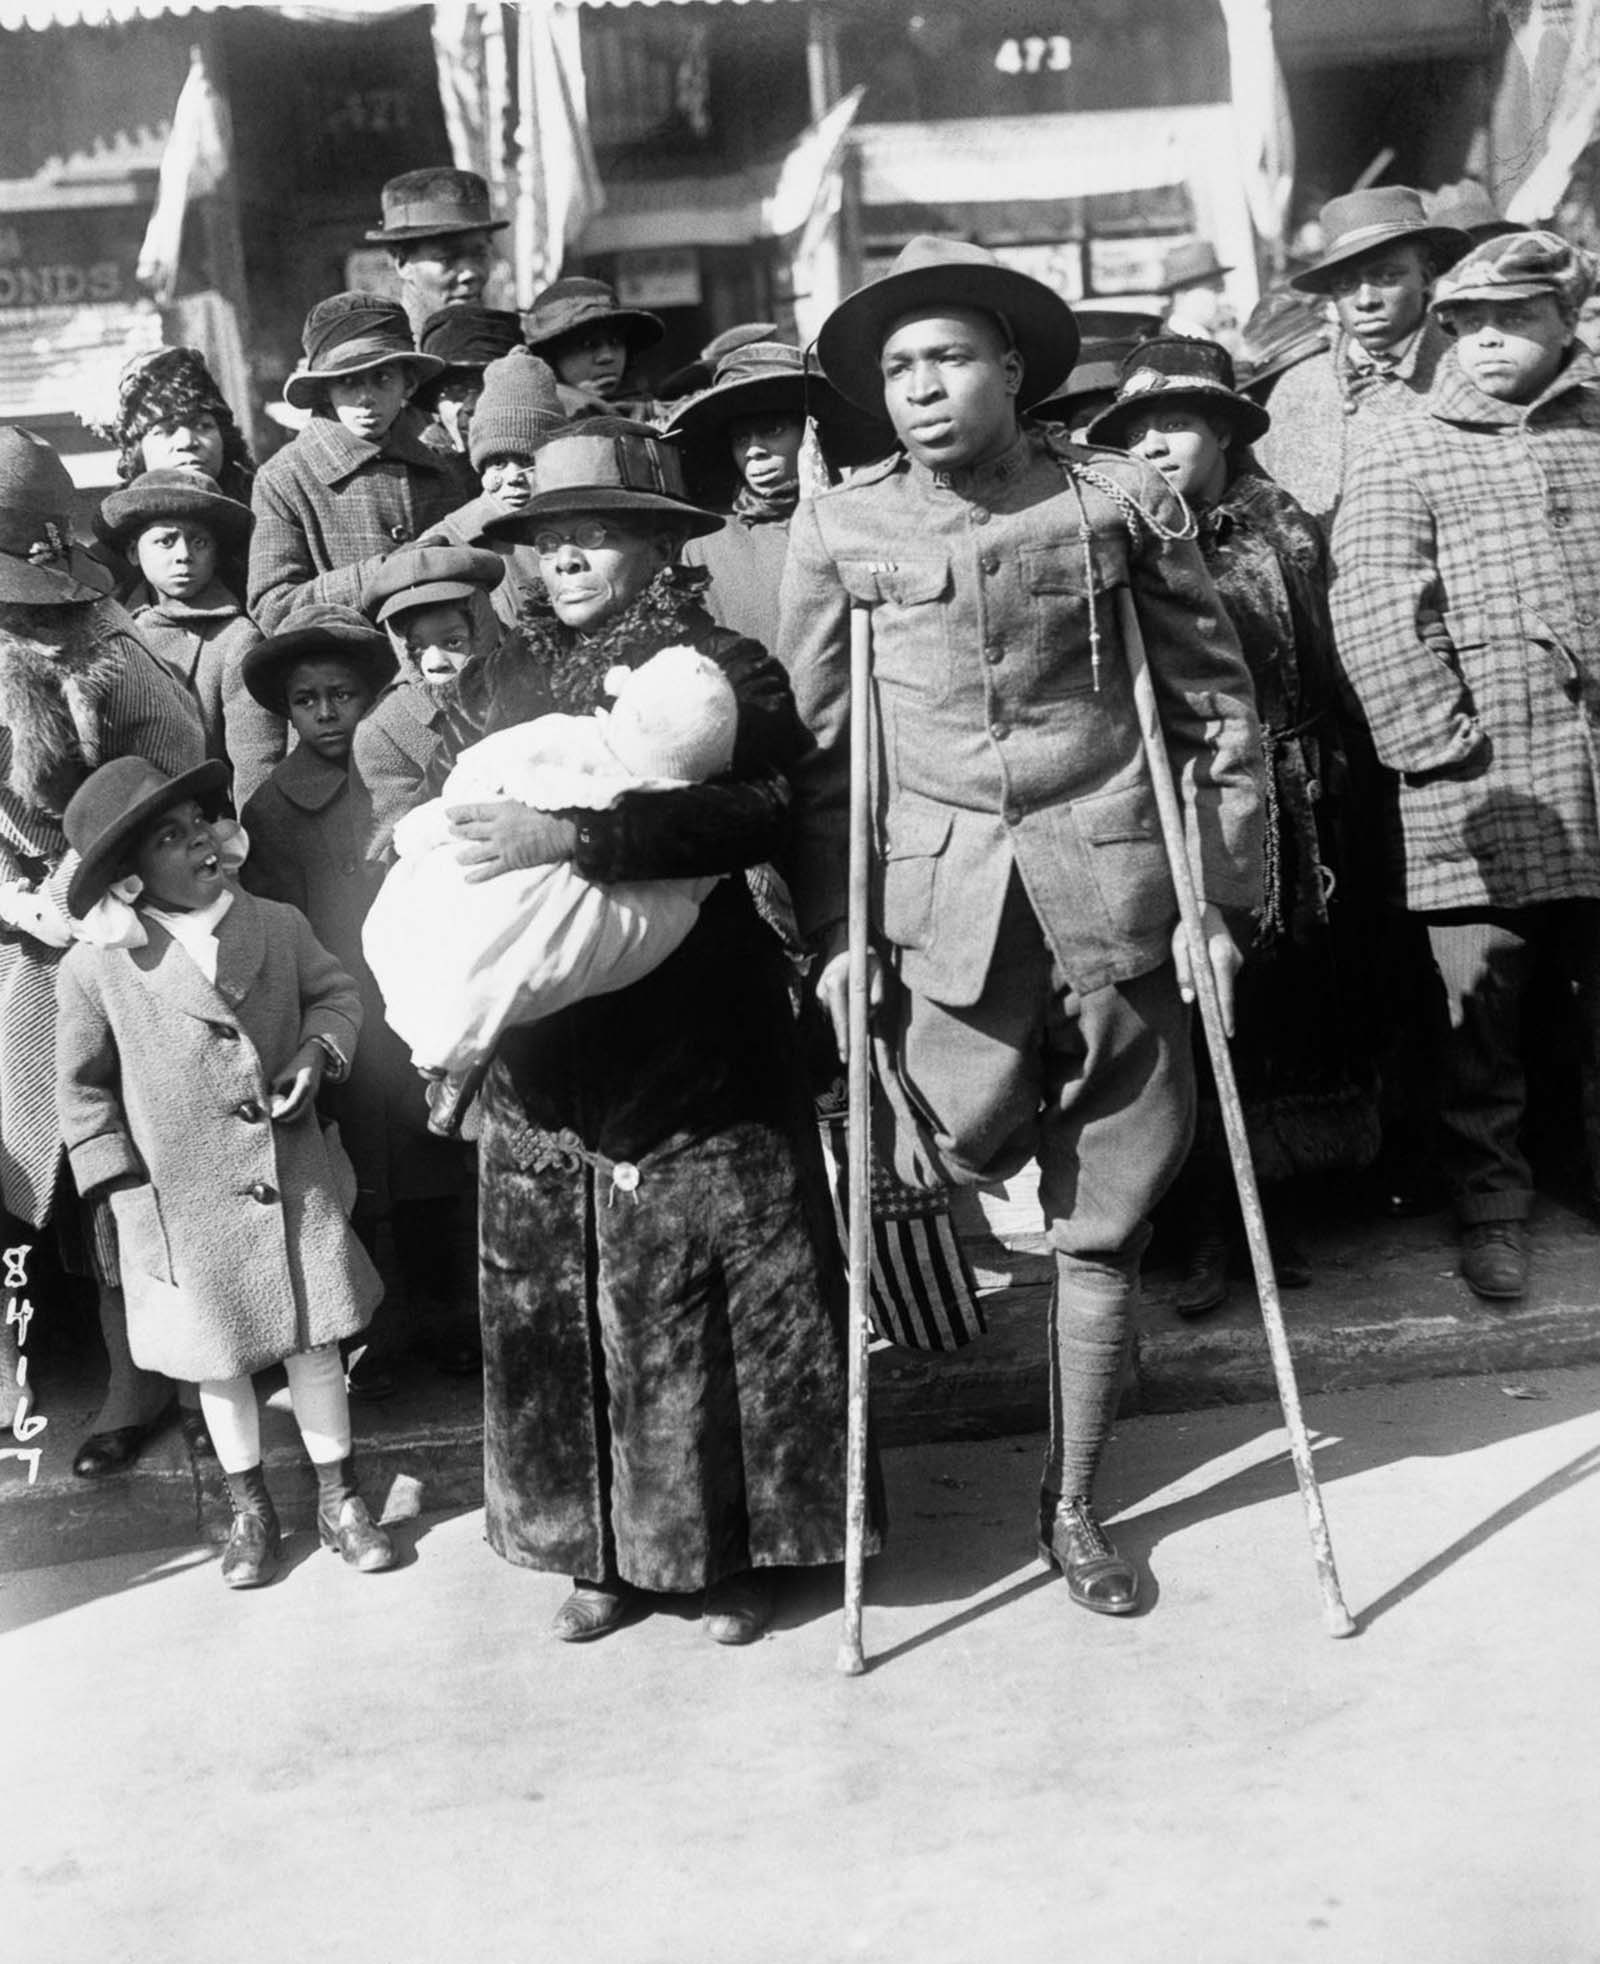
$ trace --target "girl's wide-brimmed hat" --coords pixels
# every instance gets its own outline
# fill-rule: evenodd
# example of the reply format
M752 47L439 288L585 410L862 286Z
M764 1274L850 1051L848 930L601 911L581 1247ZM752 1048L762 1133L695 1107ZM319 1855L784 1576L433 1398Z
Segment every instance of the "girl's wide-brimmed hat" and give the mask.
M493 217L487 181L477 173L448 167L429 167L404 173L387 181L380 190L381 226L364 234L369 243L389 244L460 233L503 230L511 221Z
M74 918L82 918L124 871L124 860L141 832L156 816L192 798L214 817L226 796L231 777L229 765L214 758L172 778L143 757L126 755L100 766L81 784L68 803L61 823L67 840L81 859L68 885L67 910Z
M207 473L176 468L163 468L143 473L123 488L106 496L93 522L96 536L104 543L122 551L143 527L171 519L189 519L203 523L224 550L239 552L246 546L256 519L248 506L226 496Z
M0 428L0 602L32 606L64 606L99 601L113 591L114 575L80 550L72 534L73 483L56 450L33 432L17 427Z
M652 312L620 307L612 287L592 278L574 276L557 280L537 295L524 317L525 344L536 351L546 350L579 331L601 327L612 330L624 341L631 354L660 342L666 330L663 322Z
M679 441L690 492L710 503L724 503L736 492L740 479L729 448L729 430L737 419L766 416L816 420L825 456L829 451L830 432L847 441L867 422L862 413L846 400L796 346L768 340L735 348L718 362L710 388L680 404L664 428ZM883 440L875 454L886 454L895 441L887 424L875 426Z
M284 398L296 409L315 409L326 383L390 364L407 367L411 390L440 372L446 364L434 355L420 353L413 344L408 316L399 304L368 293L348 291L317 302L306 318L302 336L304 360L284 384Z
M257 643L243 658L240 671L248 692L258 703L280 717L288 717L286 693L289 676L295 666L306 661L334 659L350 663L368 680L376 694L398 673L398 662L388 637L354 608L318 603L294 612L286 629Z
M395 615L438 604L467 601L498 586L505 576L507 563L497 552L465 545L424 543L393 553L362 588L362 612L382 624Z
M1290 278L1289 285L1303 292L1327 293L1338 268L1392 243L1414 243L1429 249L1441 263L1450 263L1468 250L1473 242L1468 232L1429 218L1419 191L1407 186L1384 186L1353 192L1326 202L1318 216L1324 239L1322 257Z
M1153 403L1179 401L1224 418L1242 444L1252 443L1269 429L1272 420L1266 408L1238 390L1231 355L1219 344L1174 334L1141 342L1123 359L1116 400L1089 425L1086 436L1094 443L1120 445L1128 423Z
M482 528L484 535L525 543L552 516L573 513L633 512L668 519L690 538L719 530L725 521L720 514L697 506L689 499L681 458L673 445L651 426L622 418L589 417L547 439L536 452L534 461L535 493L524 510L489 520Z
M1040 280L1006 267L988 250L960 240L926 235L911 239L886 276L848 296L824 321L816 348L826 377L852 402L877 417L885 414L880 355L894 323L908 316L954 307L977 309L1001 317L1024 364L1018 405L1024 408L1054 393L1074 365L1079 345L1079 329L1068 303Z

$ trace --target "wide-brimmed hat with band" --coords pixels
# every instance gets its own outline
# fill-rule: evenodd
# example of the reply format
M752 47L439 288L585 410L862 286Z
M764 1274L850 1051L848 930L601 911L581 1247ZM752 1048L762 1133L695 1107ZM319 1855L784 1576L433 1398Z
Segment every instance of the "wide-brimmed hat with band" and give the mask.
M249 693L258 703L280 717L287 717L287 683L293 668L301 662L334 659L350 663L368 680L376 694L398 673L398 660L387 636L354 608L318 602L295 611L284 630L257 643L242 659L241 676Z
M105 498L92 524L97 537L104 543L124 550L141 529L163 521L189 519L203 523L224 551L242 551L256 522L250 507L223 494L215 480L206 473L180 468L162 468L145 472Z
M1429 249L1441 263L1450 263L1468 250L1472 241L1467 232L1429 218L1419 191L1407 186L1385 186L1353 192L1331 200L1320 209L1319 220L1323 236L1322 257L1290 278L1289 284L1300 291L1319 293L1329 292L1335 272L1352 261L1393 243L1414 243Z
M647 311L620 307L614 290L602 281L573 275L554 282L537 295L523 318L525 343L529 348L547 353L557 344L582 331L604 328L617 334L632 355L662 340L666 327L659 317Z
M498 552L466 545L422 543L394 553L384 561L362 589L362 612L382 624L396 615L429 606L469 600L498 586L506 574L507 562Z
M383 366L400 365L407 369L412 390L443 370L445 363L435 356L419 352L412 342L410 322L401 304L366 292L346 291L317 302L305 319L302 336L304 360L285 382L283 396L291 406L302 409L315 408L327 383Z
M16 427L0 427L0 603L40 606L65 606L102 600L116 585L112 573L85 554L74 539L71 513L75 494L70 474L53 448L34 432Z
M1241 443L1251 444L1270 427L1271 419L1265 407L1238 390L1233 362L1227 350L1218 344L1196 338L1175 335L1158 337L1139 343L1123 360L1115 401L1090 424L1086 434L1092 443L1120 445L1128 423L1156 402L1180 402L1225 419Z
M674 446L651 426L620 417L591 416L544 441L535 454L535 493L525 509L486 521L482 534L525 543L547 518L566 513L640 513L670 520L689 537L703 536L722 528L724 516L696 505L688 497L682 461Z
M225 761L213 758L172 778L143 756L125 755L101 765L80 785L66 806L61 825L68 843L81 857L68 885L67 912L80 920L125 870L124 860L140 833L156 816L192 798L212 817L216 816L226 797L232 771Z
M885 413L880 354L894 324L905 317L953 307L976 309L1001 317L1024 366L1018 406L1027 407L1053 393L1071 369L1079 347L1079 329L1068 303L1041 281L1007 267L985 248L955 239L922 234L907 243L885 276L845 298L824 321L817 340L818 355L827 378L851 401L878 417Z
M364 234L367 242L387 244L460 233L503 230L511 221L493 217L486 180L476 173L448 167L430 167L404 173L387 181L380 189L381 226Z
M862 412L846 401L796 346L769 340L734 348L718 362L711 387L677 407L664 429L679 442L689 494L710 503L726 503L736 493L741 479L730 450L729 431L736 419L765 416L816 420L825 453L835 463L828 440L830 432L847 442L867 424ZM883 455L894 446L894 437L887 425L875 425L882 438L873 455Z

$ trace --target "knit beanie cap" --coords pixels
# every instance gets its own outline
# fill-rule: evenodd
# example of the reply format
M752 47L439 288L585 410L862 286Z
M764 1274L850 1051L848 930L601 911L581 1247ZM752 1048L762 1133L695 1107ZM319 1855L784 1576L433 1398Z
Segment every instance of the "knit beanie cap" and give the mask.
M605 684L616 697L615 707L604 718L606 744L631 777L699 783L727 772L733 760L738 717L737 700L723 668L690 646L675 646L661 650L635 670L612 671Z
M524 347L519 347L486 365L482 392L472 417L469 433L469 454L473 467L481 472L488 460L504 456L530 456L548 438L568 422L558 398L556 376L547 363Z

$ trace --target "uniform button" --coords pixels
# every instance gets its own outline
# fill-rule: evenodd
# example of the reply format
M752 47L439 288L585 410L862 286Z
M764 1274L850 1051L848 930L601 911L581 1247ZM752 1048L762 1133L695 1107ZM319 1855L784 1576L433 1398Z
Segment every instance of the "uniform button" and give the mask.
M221 1023L213 1022L207 1025L208 1030L219 1039L231 1041L238 1041L239 1033L235 1027Z
M256 1100L245 1100L235 1107L235 1114L239 1119L252 1124L261 1122L266 1115L262 1106Z
M264 1205L275 1203L278 1198L277 1190L269 1184L264 1182L255 1182L248 1190L249 1196Z
M1003 660L1005 651L1002 644L991 644L985 650L985 660L991 664L998 664Z
M410 540L411 534L409 527L403 523L396 523L389 528L389 536L397 543L404 543Z
M999 555L992 553L986 553L979 560L980 569L984 574L992 576L999 571L1000 564Z
M990 735L996 742L1005 740L1010 735L1010 725L1003 720L996 720L990 724Z
M1019 824L1021 819L1021 814L1015 807L1007 805L1003 810L1002 815L1004 824L1014 827Z
M986 525L990 520L991 514L987 509L974 507L971 512L972 522L977 525Z

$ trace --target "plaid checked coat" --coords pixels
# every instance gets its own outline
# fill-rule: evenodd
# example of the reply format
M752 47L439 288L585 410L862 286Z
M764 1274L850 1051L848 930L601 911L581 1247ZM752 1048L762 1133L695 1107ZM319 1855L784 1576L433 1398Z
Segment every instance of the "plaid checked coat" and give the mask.
M257 522L251 539L248 611L266 635L277 633L292 609L316 601L359 608L362 588L379 562L397 547L419 539L479 492L478 483L465 458L435 451L422 441L422 415L407 405L379 445L367 443L329 416L314 416L291 443L260 467L251 498Z
M1447 355L1423 411L1390 426L1386 441L1353 466L1335 527L1332 605L1343 679L1392 778L1386 819L1395 894L1414 910L1525 905L1600 894L1600 778L1596 750L1600 713L1600 367L1579 347L1555 381L1530 405L1504 403L1482 394ZM1462 763L1454 733L1459 717L1471 718L1487 741Z

